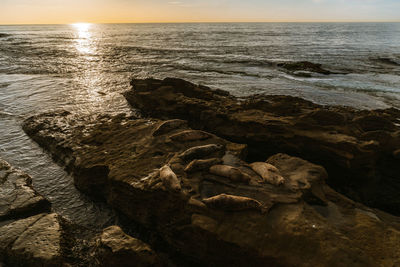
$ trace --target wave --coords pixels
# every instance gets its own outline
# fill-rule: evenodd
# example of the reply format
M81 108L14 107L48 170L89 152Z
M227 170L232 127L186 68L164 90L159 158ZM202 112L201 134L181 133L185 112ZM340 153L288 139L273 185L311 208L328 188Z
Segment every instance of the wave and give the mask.
M274 78L273 76L269 76L252 73L246 72L245 71L227 70L214 69L203 67L194 67L185 65L171 64L172 65L167 65L167 67L171 67L177 70L192 71L198 72L201 73L213 73L225 75L235 75L253 77L270 79Z
M235 64L243 64L247 66L259 66L276 67L277 63L277 62L271 60L251 59L230 59L225 57L220 59L221 60L209 58L204 59L203 61L214 63L218 63Z
M134 51L141 52L151 52L166 53L171 52L175 53L190 52L201 52L201 50L193 49L172 48L163 48L140 46L119 46L112 48L112 49L117 52L130 52Z

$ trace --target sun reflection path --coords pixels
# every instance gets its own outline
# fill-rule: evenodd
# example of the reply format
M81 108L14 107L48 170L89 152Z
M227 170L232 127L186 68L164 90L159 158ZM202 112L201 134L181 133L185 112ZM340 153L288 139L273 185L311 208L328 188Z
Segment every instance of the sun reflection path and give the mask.
M98 92L103 91L102 88L101 75L94 64L97 52L95 33L93 33L94 24L86 23L75 23L70 25L74 29L75 41L74 46L78 53L75 59L76 64L79 65L80 71L75 74L75 81L77 85L76 91L70 96L74 98L73 102L77 104L77 110L83 114L89 114L100 107L104 105L104 100Z
M76 30L77 34L76 47L79 52L83 54L90 54L94 52L94 48L92 42L92 34L90 30L92 26L92 24L88 23L73 23L75 24L71 24Z

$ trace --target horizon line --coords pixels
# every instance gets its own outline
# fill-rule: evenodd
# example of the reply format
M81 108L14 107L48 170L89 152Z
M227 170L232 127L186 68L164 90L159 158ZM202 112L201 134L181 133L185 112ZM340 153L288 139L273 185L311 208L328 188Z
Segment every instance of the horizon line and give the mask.
M333 21L328 20L324 21L325 20L304 20L298 21L292 20L294 21L288 20L278 20L276 21L159 21L137 22L100 22L80 21L65 23L4 23L6 24L0 23L1 26L5 26L28 25L68 25L80 23L97 24L200 24L205 23L203 24L210 23L243 23L400 23L400 20L375 20L377 21L371 20L337 20L339 21L331 20Z

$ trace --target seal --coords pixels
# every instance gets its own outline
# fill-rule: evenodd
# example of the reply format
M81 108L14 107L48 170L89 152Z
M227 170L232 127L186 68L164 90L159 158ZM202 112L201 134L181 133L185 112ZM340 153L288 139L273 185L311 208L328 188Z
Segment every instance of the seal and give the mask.
M211 167L210 166L209 173L228 178L233 181L238 182L249 182L251 179L251 177L239 169L238 168L226 165L215 165Z
M203 140L207 139L211 137L211 134L208 133L203 131L197 130L187 130L171 135L169 138L174 141L181 142L188 142L192 141Z
M171 169L168 165L164 165L160 170L160 178L164 186L168 189L170 189L174 191L180 191L181 189L181 185L179 180L176 175Z
M255 210L262 211L262 204L258 201L254 199L246 197L232 195L224 194L218 194L220 195L201 200L209 207L215 209L219 209L227 211L236 211L251 210Z
M193 147L188 149L179 155L180 158L184 160L190 160L202 158L206 157L215 152L221 151L224 147L222 145L212 144L208 144L210 145L199 146Z
M187 123L186 121L177 119L173 119L175 120L169 120L162 123L154 130L153 135L154 136L159 136L169 132L175 129L177 129L181 127L186 125Z
M223 161L219 158L212 158L210 159L200 159L191 161L186 167L184 171L189 173L198 171L207 170L212 166L218 164L219 164Z
M270 164L263 162L255 162L251 164L250 165L250 166L253 170L255 172L262 177L263 181L278 186L284 183L286 181L285 180L281 175L278 169L274 166Z

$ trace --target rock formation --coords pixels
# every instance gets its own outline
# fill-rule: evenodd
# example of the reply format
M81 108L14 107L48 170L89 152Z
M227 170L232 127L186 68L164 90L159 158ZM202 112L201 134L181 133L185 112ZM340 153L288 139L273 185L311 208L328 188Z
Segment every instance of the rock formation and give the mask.
M26 217L31 214L36 214L49 211L50 207L50 203L39 194L32 189L31 185L32 181L30 176L23 172L13 168L4 160L0 159L0 221L9 220L22 217Z
M13 168L5 161L0 158L0 267L3 262L7 266L110 266L126 266L127 262L138 262L142 266L155 266L157 257L148 245L125 234L119 227L115 226L105 229L103 233L99 233L97 229L88 229L72 224L50 210L50 203L33 189L31 185L32 181L30 176L20 170Z
M150 267L163 266L160 260L153 250L145 243L124 233L120 227L116 226L110 226L103 231L98 241L97 247L97 251L99 263L103 266L111 266L116 267L121 266L138 266L142 267L148 266Z
M303 107L318 107L306 101L294 101L287 105L291 111L275 102L275 110L280 110L281 117L260 109L245 109L251 105L251 100L241 102L225 93L195 86L180 80L146 80L134 82L135 90L129 98L146 100L142 104L147 112L164 117L182 117L198 129L214 128L213 132L249 141L251 154L254 158L255 144L259 145L258 154L264 154L267 165L284 179L283 183L272 184L265 181L262 170L254 171L254 162L245 160L247 146L228 141L208 132L193 131L184 121L177 120L139 119L122 115L114 116L81 117L65 112L48 113L28 118L24 124L23 129L73 175L77 187L93 196L102 198L134 222L157 234L167 246L193 264L205 266L395 266L400 264L400 219L375 209L368 208L338 193L325 183L329 178L325 168L302 159L284 154L269 155L276 149L296 147L300 150L312 145L315 156L331 153L352 162L341 154L346 147L357 149L365 142L341 133L329 135L325 127L310 123L315 132L313 137L309 128L295 124L294 117L304 117L304 121L312 121L314 117L324 116L324 110L310 114L302 111ZM117 227L105 229L98 242L102 250L141 258L145 254L150 256L145 262L158 261L146 244L125 236ZM278 143L269 148L265 144L273 144L268 138L287 142L282 145ZM251 118L251 114L263 115L263 120ZM223 116L223 110L238 112ZM324 146L315 144L317 140L323 142ZM120 244L112 239L120 237ZM306 145L299 142L308 138ZM388 118L384 123L393 124ZM397 133L388 130L390 136ZM332 125L326 120L324 125ZM130 248L138 248L134 253ZM109 257L111 263L116 259Z
M188 121L189 126L195 129L209 132L233 142L248 144L248 160L262 162L278 152L300 157L325 167L329 173L328 184L355 201L360 201L369 206L376 207L396 215L400 215L400 199L398 193L400 189L400 111L395 109L377 110L357 110L347 107L322 106L299 98L287 96L266 96L258 95L245 98L237 98L224 91L215 90L179 79L167 78L163 80L149 79L131 81L132 89L124 95L131 105L146 114L161 119L180 119ZM285 65L290 70L297 66Z
M32 189L31 185L32 181L30 176L23 172L13 168L4 160L0 159L0 262L4 262L12 266L55 266L61 263L61 252L60 243L61 235L60 226L57 215L53 213L48 213L50 210L50 203L42 196Z

